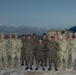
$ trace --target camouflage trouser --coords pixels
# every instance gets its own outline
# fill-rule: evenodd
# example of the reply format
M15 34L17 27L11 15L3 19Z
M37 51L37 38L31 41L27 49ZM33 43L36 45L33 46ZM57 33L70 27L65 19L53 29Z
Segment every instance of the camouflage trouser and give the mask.
M33 62L35 58L36 61L36 51L34 49L33 54Z
M39 63L41 62L43 68L44 66L44 55L40 54L36 54L36 67L39 67Z
M8 51L8 64L10 64L10 63L11 59L10 61L11 57L11 53L12 52Z
M32 66L33 58L33 53L31 54L27 54L26 52L26 65L28 68L30 63L30 68Z
M12 65L14 65L14 67L16 63L17 65L19 68L21 64L21 52L15 52L17 53L12 53L12 58L11 56L12 60ZM16 62L16 58L15 60L16 57L18 61Z
M50 55L48 57L49 67L51 67L53 61L54 65L57 65L57 55L48 54Z
M0 52L0 69L2 66L2 52Z
M7 53L3 53L3 58L5 63L5 67L8 67L8 57Z
M60 64L60 52L58 50L57 55L57 60L58 58L57 63L58 67Z
M47 64L48 52L46 52L48 51L44 52L44 60L45 64Z
M24 61L26 63L25 51L24 53L22 50L21 55L22 64L24 64Z
M2 67L3 62L2 61L2 57L4 60L5 66L7 69L8 65L8 58L7 53L1 52L0 57L0 67Z
M66 54L60 54L60 67L63 67L64 60L65 61L65 65L64 65L67 69L68 67L68 61L69 55L65 53Z
M71 53L71 59L72 57L71 65L73 68L76 58L76 53L74 52L75 53Z

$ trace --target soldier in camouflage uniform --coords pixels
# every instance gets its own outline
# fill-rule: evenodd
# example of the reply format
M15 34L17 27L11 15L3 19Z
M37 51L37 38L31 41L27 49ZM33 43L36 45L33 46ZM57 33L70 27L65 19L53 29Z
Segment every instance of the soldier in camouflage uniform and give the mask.
M69 33L69 40L68 38L69 43L69 63L71 61L71 53L72 47L73 37L73 33L71 33L73 32ZM71 67L70 63L69 64L69 68L70 66ZM70 67L69 71L72 69Z
M26 41L26 37L25 33L22 37L22 47L21 56L22 62L21 66L25 65L23 64L26 63L25 52L24 44Z
M74 38L71 43L70 45L71 47L71 58L72 58L70 71L74 70L73 69L76 58L76 33L74 33Z
M25 69L25 70L29 69L29 63L30 65L30 69L33 70L32 66L33 58L33 51L34 47L33 46L33 42L31 38L31 35L29 33L27 36L27 39L24 45L25 49L26 62L26 66L27 66Z
M16 63L17 65L19 68L21 65L21 53L22 43L20 39L18 39L18 35L19 34L15 33L14 38L12 41L12 45L13 43L12 48L12 57L11 55L12 61L12 68L14 69ZM18 61L16 62L16 58L15 60L16 57Z
M8 40L4 39L4 33L1 33L0 46L0 69L4 68L2 66L3 63L2 60L3 57L4 61L5 65L4 63L6 69L8 69L8 59L7 46L7 41Z
M48 49L49 49L48 53L48 57L49 61L48 59L49 63L49 69L47 70L51 70L51 66L52 62L54 63L55 67L55 71L59 70L57 68L57 51L59 50L59 46L57 42L55 41L55 37L53 36L51 36L51 40L50 41L47 45Z
M59 39L57 34L55 34L54 37L55 37L55 41L59 44L60 40L60 37ZM60 50L57 51L58 63L58 67L60 63L60 58L59 54Z
M43 38L44 50L44 57L45 61L44 59L45 65L46 67L47 65L47 63L48 51L47 45L49 41L48 42L47 35L45 34L43 34Z
M38 43L37 43L35 47L36 47L36 69L34 70L38 70L39 66L40 61L42 65L42 69L45 70L44 65L44 45L42 39L43 38L40 38Z
M36 34L33 34L33 39L32 37L33 43L34 45L38 43L38 39ZM35 61L36 59L36 48L34 48L33 54L34 52L33 57L33 61L35 57Z
M65 61L65 65L64 65L66 69L67 72L68 70L68 64L69 52L69 42L70 41L66 40L66 35L64 33L62 36L62 41L59 42L60 55L59 53L60 57L60 66L59 70L62 70L64 61Z
M12 34L10 33L8 37L7 42L8 54L8 63L10 64L11 57L12 45Z

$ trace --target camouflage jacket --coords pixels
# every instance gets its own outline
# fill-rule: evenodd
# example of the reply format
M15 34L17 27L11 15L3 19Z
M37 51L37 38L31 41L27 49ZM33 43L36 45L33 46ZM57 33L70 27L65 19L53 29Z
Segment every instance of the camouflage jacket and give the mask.
M31 39L30 41L26 40L26 42L24 44L24 48L26 49L25 52L27 54L33 53L34 45L33 46L33 41Z
M47 46L49 50L49 52L48 53L52 55L56 55L58 50L59 50L59 46L57 42L56 41L52 42L50 41L47 45Z
M65 41L60 41L59 44L59 50L61 54L67 54L68 56L69 48L69 41L67 40Z
M21 52L22 44L21 40L19 39L15 40L17 39L13 39L12 42L12 52L18 53L19 52L20 53Z
M4 40L0 40L0 53L3 52L3 53L7 53L8 49L7 51L7 40L5 38Z

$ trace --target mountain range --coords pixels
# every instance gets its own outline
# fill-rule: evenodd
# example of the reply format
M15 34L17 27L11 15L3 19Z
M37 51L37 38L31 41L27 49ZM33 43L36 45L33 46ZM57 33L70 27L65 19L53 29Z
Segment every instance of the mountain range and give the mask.
M42 28L33 27L25 26L18 26L18 27L3 25L5 24L0 24L0 32L4 32L6 36L7 35L10 33L15 34L13 33L18 33L19 35L26 34L26 35L29 34L34 34L34 33L38 35L39 36L40 36L44 33L46 33L47 35L48 30L56 30L53 28L48 29ZM69 28L71 29L66 29L74 32L76 32L76 26L73 27ZM57 28L57 30L58 30L58 29Z
M7 35L10 33L15 34L13 33L18 33L20 35L27 34L25 35L30 34L31 34L31 35L35 33L36 34L39 36L40 36L44 33L46 33L47 35L48 30L44 28L38 29L40 28L34 27L24 26L20 26L16 27L12 26L2 25L0 23L0 32L4 32L6 36Z

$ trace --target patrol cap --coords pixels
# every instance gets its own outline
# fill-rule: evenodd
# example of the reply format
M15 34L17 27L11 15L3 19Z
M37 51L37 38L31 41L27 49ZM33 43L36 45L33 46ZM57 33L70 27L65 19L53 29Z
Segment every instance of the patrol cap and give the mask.
M14 35L18 35L18 33L14 33Z
M62 37L66 37L66 34L62 34Z
M24 33L22 36L26 36Z
M47 34L45 33L43 33L43 36Z
M4 32L1 32L0 35L4 34Z
M28 34L27 37L32 35L30 34Z
M76 32L73 34L76 35Z
M9 33L9 35L12 35L12 33Z
M33 36L35 35L37 34L33 34Z
M49 37L52 38L56 38L53 36Z

